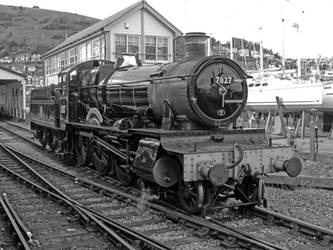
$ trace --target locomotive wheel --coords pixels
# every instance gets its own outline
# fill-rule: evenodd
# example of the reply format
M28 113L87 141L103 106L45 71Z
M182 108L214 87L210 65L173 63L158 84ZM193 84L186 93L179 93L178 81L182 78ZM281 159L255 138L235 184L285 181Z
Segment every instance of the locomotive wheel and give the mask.
M46 147L47 143L47 133L45 132L44 131L39 139L41 146L43 149Z
M239 199L243 202L248 202L255 201L260 205L262 204L265 199L264 196L264 186L265 186L264 182L260 179L258 179L250 175L249 176L245 176L241 184L236 185L235 188L235 197Z
M200 212L204 204L205 198L205 188L202 182L186 182L186 183L181 179L178 183L178 196L183 209L192 214Z
M59 144L59 140L55 137L54 136L52 143L51 147L50 145L52 151L58 150L57 149Z
M126 165L121 165L121 164L120 160L112 159L112 165L113 171L116 177L124 186L128 186L132 184L134 180L132 173L131 174L128 168L126 168Z
M90 161L91 155L91 148L89 140L87 137L79 136L78 141L76 147L76 149L77 161L80 166L84 165L88 165Z
M57 138L51 134L48 134L47 140L47 144L52 152L56 149L57 145Z
M111 170L111 167L108 160L109 158L108 154L103 149L97 150L94 147L94 151L92 155L93 163L97 171L103 175L107 175Z

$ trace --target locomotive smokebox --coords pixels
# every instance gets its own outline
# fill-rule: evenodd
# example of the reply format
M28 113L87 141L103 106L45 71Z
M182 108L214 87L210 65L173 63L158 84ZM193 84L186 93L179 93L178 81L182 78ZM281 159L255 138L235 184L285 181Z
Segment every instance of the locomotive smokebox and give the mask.
M188 33L184 36L185 42L185 60L193 60L207 56L209 56L209 35L208 37L205 33L199 32L190 32L192 33Z

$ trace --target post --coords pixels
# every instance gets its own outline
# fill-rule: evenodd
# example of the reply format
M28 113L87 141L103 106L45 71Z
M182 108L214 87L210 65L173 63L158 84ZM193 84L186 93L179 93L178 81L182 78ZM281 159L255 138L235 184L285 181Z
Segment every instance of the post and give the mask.
M281 104L280 100L278 96L276 96L276 99L278 111L281 124L281 131L283 136L286 137L287 135L286 130L286 126L284 120L283 114L281 108Z
M25 80L22 80L22 106L22 119L25 120L26 118L26 84Z
M272 112L270 111L269 110L268 115L265 128L266 136L268 139L270 136L270 125L272 117Z
M298 136L299 130L301 124L302 118L300 117L297 122L296 128L295 131L295 138Z
M301 129L301 138L304 139L305 135L305 110L302 111L301 124L302 124Z
M312 116L311 115L311 120L309 125L310 131L309 140L311 141L309 142L310 148L310 160L312 161L316 160L316 144L315 146L316 138L316 126L315 121L314 121Z

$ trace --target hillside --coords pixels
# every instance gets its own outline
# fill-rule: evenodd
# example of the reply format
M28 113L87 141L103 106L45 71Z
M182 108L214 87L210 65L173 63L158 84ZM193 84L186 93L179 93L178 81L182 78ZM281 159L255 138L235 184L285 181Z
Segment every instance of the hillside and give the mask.
M42 9L36 6L32 8L28 8L20 6L14 6L0 5L0 58L5 56L14 57L18 54L22 53L37 54L42 54L56 45L65 40L66 35L69 36L99 21L98 19L93 18L76 14Z

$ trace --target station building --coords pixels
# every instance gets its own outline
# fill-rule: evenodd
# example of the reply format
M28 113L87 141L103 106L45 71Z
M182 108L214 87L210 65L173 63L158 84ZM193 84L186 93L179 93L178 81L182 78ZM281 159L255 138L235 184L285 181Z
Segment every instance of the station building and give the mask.
M172 24L160 14L145 1L140 1L107 18L73 35L57 46L43 55L45 71L45 81L46 85L57 84L57 74L63 69L91 59L102 59L115 61L124 54L132 54L138 56L143 64L172 62L174 58L174 38L181 35L181 31Z
M26 82L25 75L12 70L8 68L4 67L0 65L0 109L4 111L8 115L15 118L21 119L25 119L26 113Z

